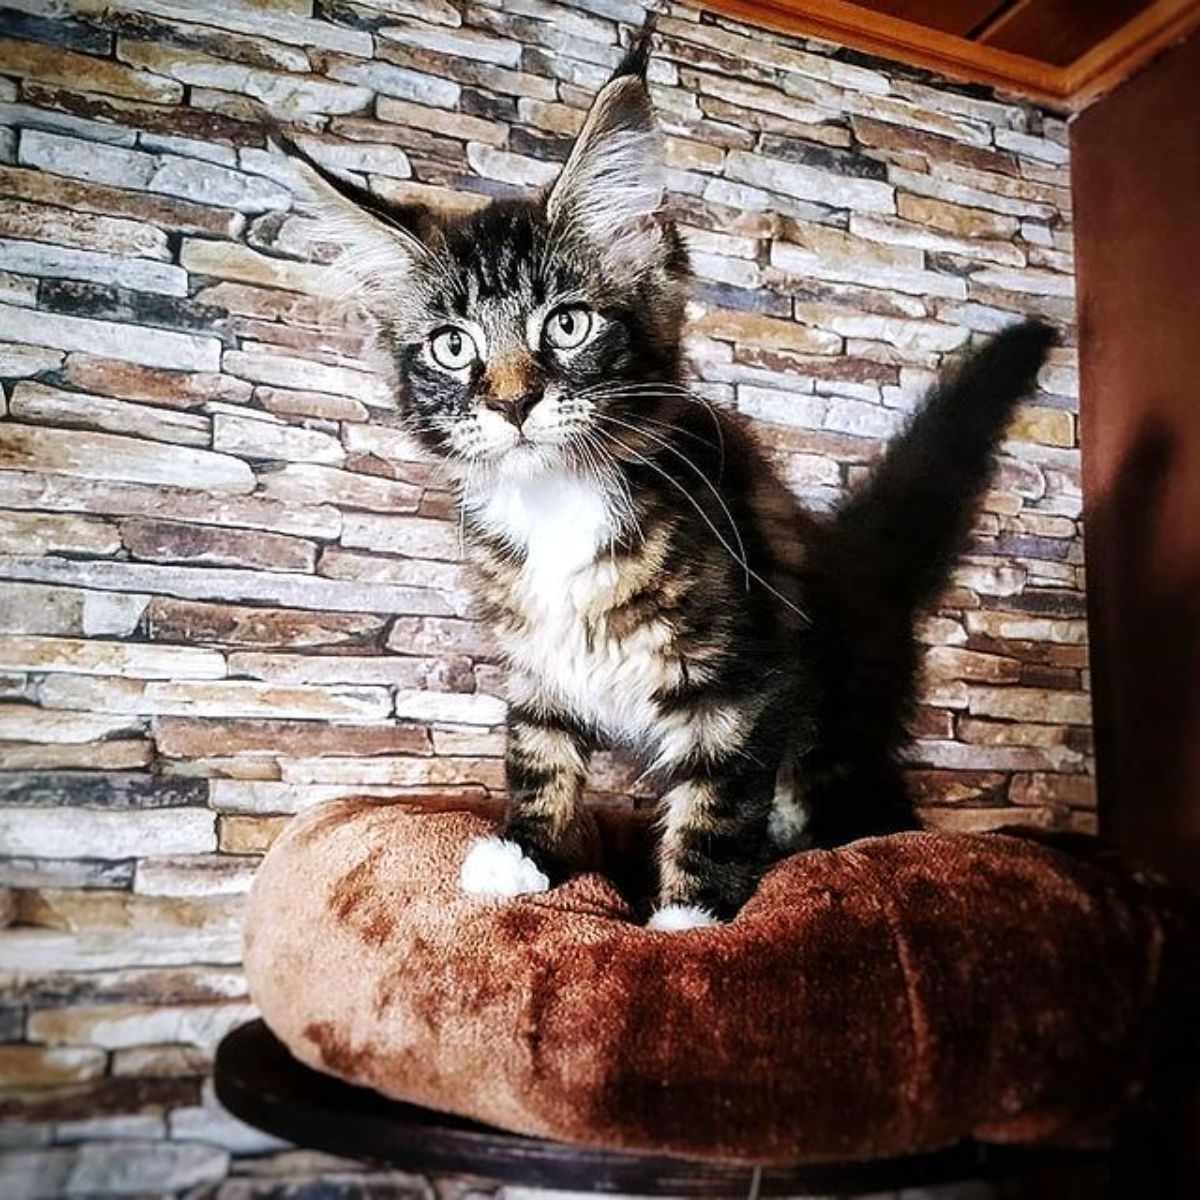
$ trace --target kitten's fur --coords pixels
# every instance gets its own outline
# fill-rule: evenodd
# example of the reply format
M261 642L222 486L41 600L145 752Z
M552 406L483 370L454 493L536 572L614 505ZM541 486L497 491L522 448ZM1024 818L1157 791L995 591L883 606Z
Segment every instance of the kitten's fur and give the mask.
M1004 332L928 397L867 482L826 519L802 512L740 418L704 403L682 384L680 337L689 272L686 251L663 207L663 159L645 81L648 41L644 34L598 98L558 182L544 198L492 204L470 218L438 219L426 211L392 207L302 159L334 235L349 251L338 268L373 314L398 369L400 413L423 446L462 468L464 530L481 603L511 668L507 771L511 809L504 837L476 847L464 865L464 886L498 895L538 890L579 852L585 827L580 805L589 752L601 742L629 747L663 782L659 927L676 928L733 916L773 857L801 845L827 845L915 824L897 765L918 664L913 618L944 584L989 473L990 457L1018 397L1031 384L1052 336L1032 323ZM556 349L547 338L569 341L590 321L591 336L579 347Z

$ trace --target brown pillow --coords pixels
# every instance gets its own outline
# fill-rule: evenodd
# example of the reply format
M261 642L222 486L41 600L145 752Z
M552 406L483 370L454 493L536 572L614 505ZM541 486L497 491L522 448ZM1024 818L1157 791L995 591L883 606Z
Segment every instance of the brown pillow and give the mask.
M767 1163L852 1159L932 1149L972 1136L987 1140L1080 1142L1098 1137L1146 1081L1183 1002L1181 977L1197 942L1161 885L1093 853L1084 858L1011 836L915 833L865 840L838 850L800 854L774 867L737 919L720 928L671 933L647 931L610 880L586 873L542 895L498 903L461 894L458 869L469 843L493 828L484 815L354 798L321 805L292 821L266 858L253 888L246 932L246 965L253 995L271 1029L304 1063L391 1096L520 1132L605 1147ZM610 819L601 824L602 841L629 840L629 828Z

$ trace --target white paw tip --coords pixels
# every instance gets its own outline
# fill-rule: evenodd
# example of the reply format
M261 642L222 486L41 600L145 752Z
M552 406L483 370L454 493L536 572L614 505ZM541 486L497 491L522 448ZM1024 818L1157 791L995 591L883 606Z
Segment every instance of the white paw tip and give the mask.
M657 910L649 919L647 927L654 930L672 932L715 926L721 924L718 918L708 910L698 906L672 904Z
M499 837L492 837L477 841L465 856L460 872L460 884L464 892L478 896L509 898L522 895L545 892L550 888L549 879L521 849L517 844Z

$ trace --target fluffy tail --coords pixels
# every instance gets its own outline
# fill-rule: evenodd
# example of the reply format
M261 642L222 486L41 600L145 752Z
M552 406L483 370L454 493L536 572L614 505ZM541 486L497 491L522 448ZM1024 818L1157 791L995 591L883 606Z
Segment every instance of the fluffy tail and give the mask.
M924 400L863 486L851 493L832 517L811 581L821 715L816 747L808 762L810 831L817 844L836 844L858 836L916 825L896 761L907 740L920 656L912 629L917 616L944 588L973 523L976 507L991 475L993 454L1019 400L1029 391L1055 337L1051 328L1032 320L1004 331L941 381Z
M890 602L911 615L933 599L942 588L973 524L976 505L990 479L994 452L1020 399L1032 389L1038 372L1056 336L1049 327L1033 320L1005 330L937 385L917 409L905 430L891 442L883 459L862 488L851 494L836 513L837 532L858 553L869 555L873 569Z

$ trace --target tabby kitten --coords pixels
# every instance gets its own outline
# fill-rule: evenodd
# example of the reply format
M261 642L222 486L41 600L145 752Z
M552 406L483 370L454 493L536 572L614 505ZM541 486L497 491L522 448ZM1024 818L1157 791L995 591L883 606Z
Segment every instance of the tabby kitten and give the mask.
M1003 334L927 398L868 483L827 518L799 508L740 418L706 403L683 383L680 341L690 271L685 246L664 208L664 164L645 79L649 40L643 35L599 95L556 183L537 199L494 202L474 216L451 218L383 202L299 155L332 234L347 250L338 268L370 309L397 369L400 414L422 446L458 469L466 548L481 603L509 666L507 770L510 810L504 834L475 845L462 866L462 886L478 895L509 896L540 891L581 853L587 822L580 805L590 752L600 744L625 746L662 780L659 906L650 923L660 929L689 928L733 917L770 861L793 849L913 826L913 814L896 765L917 666L913 618L944 584L988 475L990 456L1016 400L1033 379L1051 335L1032 323Z

